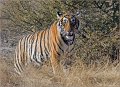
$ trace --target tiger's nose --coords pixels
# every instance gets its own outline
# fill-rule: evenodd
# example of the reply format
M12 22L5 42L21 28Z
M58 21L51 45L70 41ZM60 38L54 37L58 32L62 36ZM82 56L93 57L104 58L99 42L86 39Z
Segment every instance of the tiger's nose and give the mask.
M70 36L73 36L73 32L68 32L69 37Z

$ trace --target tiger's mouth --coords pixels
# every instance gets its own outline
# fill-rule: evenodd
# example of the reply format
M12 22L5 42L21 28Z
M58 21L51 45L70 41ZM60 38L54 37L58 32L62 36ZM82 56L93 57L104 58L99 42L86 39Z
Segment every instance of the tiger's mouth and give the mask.
M72 31L72 33L69 32L64 35L61 35L64 42L68 45L72 45L74 42L75 35Z
M74 36L66 36L66 40L68 45L72 45L74 41Z

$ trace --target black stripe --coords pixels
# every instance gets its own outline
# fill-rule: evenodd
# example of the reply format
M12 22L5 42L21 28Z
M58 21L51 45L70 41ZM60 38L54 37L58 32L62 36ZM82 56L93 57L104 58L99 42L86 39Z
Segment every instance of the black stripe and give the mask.
M40 48L41 56L43 57L42 45L42 39L44 31L41 32L40 41ZM41 59L42 59L42 58L41 57Z
M45 53L48 58L49 53L47 48L46 47L45 45Z
M29 58L31 53L30 54L31 48L30 50L31 46L30 48L31 43L31 39L32 35L30 35L28 41L28 48L29 46L28 51L29 53L27 57ZM30 59L31 59L31 58L30 57Z
M19 56L20 55L20 59L21 57L21 56L20 53L21 54L21 43L23 38L21 39L20 39L19 43L20 47L18 47L19 52L19 55L17 56ZM18 59L18 63L19 65L18 66L23 70L20 62L19 57L17 59Z
M56 49L54 42L53 44L54 48L57 54L60 56L60 54Z
M30 35L29 35L25 37L24 40L24 48L23 53L24 61L27 57L26 55L27 53L27 49L28 45L27 47L28 43L27 42ZM25 60L24 62L26 62Z
M46 49L45 42L46 40L45 39L47 36L47 34L45 30L44 39L44 46L45 50L44 51L47 57L49 53L47 47Z
M60 50L64 53L64 51L61 47L57 42L57 40L56 43ZM56 38L54 39L56 40ZM60 44L60 41L59 42Z
M17 64L17 58L19 60L19 58L17 54L16 55L15 57L18 57L14 59L16 60L14 60L15 62L16 67L14 68L17 68L20 73L21 71L19 65L21 64L18 65L19 62ZM16 48L16 53L18 53L17 50L18 52L18 48Z
M48 39L48 44L47 45L50 52L50 48L49 37L50 37L49 30L48 30L47 41Z
M32 53L34 48L32 47L35 45L34 42L37 43L35 42L36 34L35 32L32 36L31 49L31 56L32 56ZM35 51L33 54L33 57L34 60L34 55ZM31 58L30 57L31 61L33 59L31 59L32 57Z
M32 48L33 50L32 46L34 42L34 38L33 40L34 36L34 35L33 33L31 40L32 38L31 43L31 48L30 46L31 54L32 56ZM30 59L31 59L31 58L30 57Z
M28 35L27 39L26 38L27 43L26 48L28 48L26 50L26 54L29 50L27 50L28 49L29 46L28 47L29 43L29 40L28 39L29 39L31 35Z
M45 47L45 40L46 30L44 31L43 42L43 47Z
M64 51L60 46L57 42L57 44L60 50L62 50L63 54L64 52Z
M27 36L23 38L22 41L23 43L22 48L23 46L22 51L23 49L22 56L22 63L24 66L25 61L24 63L25 59L25 49L26 51L25 47L26 49L25 45Z
M36 54L37 50L37 46L38 38L39 33L36 33L37 35L36 34L37 38L35 44L35 49L33 57L33 59L37 62Z

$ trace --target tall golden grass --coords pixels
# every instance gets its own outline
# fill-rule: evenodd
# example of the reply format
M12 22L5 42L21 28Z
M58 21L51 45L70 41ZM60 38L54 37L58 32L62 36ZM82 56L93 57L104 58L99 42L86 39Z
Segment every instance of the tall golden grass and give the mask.
M9 61L9 62L3 59L1 59L0 62L0 87L120 87L120 63L116 64L117 65L107 63L107 62L102 65L90 64L92 65L86 66L84 65L82 61L79 61L74 64L71 68L69 72L70 73L64 74L60 76L53 75L52 71L51 66L44 65L41 69L37 68L36 68L32 66L27 67L25 72L20 76L17 75L13 70L13 65L12 61Z

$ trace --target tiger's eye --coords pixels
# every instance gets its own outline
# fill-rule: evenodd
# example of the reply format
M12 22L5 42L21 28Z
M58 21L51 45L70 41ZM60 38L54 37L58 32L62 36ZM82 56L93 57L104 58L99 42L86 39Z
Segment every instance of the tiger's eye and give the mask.
M75 21L75 17L72 17L71 20L72 25L75 25L76 19Z
M63 19L63 23L67 23L68 21L68 19L64 17Z

